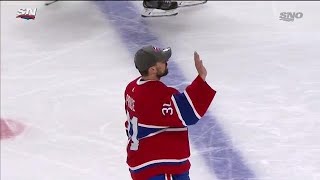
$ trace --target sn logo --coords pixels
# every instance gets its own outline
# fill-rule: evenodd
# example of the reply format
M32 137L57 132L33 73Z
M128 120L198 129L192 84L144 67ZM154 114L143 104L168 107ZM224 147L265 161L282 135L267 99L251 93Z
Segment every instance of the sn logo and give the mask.
M280 20L291 22L293 22L295 18L299 19L303 17L303 13L301 12L281 12L280 15Z
M37 12L37 8L32 9L30 8L21 8L19 9L18 9L16 18L20 18L28 20L33 19L34 21Z

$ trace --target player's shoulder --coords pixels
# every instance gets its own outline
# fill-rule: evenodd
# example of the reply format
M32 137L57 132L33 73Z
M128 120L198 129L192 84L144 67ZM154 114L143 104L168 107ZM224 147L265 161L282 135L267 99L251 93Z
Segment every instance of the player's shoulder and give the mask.
M177 93L179 91L172 87L168 87L167 85L160 81L156 80L142 80L142 79L140 76L132 81L127 85L126 89L138 88L145 93L150 92L156 93L157 94Z
M152 92L152 94L156 94L157 96L161 98L161 97L170 95L175 94L179 92L178 90L172 87L167 86L166 84L160 81L151 81L147 83L144 89L149 92Z
M137 80L141 78L142 77L137 77L139 78L136 78L128 83L126 87L126 88L131 87L136 85Z
M173 94L178 93L179 93L179 91L173 87L167 87L168 91Z

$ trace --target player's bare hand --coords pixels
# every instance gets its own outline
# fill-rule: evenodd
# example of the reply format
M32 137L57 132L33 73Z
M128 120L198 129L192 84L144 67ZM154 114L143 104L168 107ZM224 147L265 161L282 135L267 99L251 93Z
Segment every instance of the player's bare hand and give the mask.
M199 55L195 50L194 54L194 58L195 66L197 70L200 77L205 81L207 75L207 71L203 64L202 60L201 60Z

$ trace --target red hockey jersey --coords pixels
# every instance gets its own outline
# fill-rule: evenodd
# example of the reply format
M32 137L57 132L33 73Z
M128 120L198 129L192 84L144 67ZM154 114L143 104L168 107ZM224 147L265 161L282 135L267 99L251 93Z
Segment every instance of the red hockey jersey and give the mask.
M147 180L151 177L161 174L180 174L190 170L190 163L188 159L190 155L190 151L187 126L192 125L198 122L200 118L204 115L211 103L215 95L216 91L211 88L200 76L197 76L193 82L188 86L185 91L181 93L177 90L167 86L160 81L144 81L138 78L128 84L125 91L125 108L127 116L127 120L125 124L128 138L127 153L127 162L131 175L134 180Z

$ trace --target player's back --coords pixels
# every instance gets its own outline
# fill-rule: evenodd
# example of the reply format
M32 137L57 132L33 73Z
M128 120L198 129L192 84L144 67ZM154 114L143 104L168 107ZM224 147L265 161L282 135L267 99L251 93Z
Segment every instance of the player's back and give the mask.
M156 174L160 174L164 172L181 173L187 171L190 165L188 159L190 155L188 136L187 127L182 125L177 114L172 107L173 105L170 97L174 94L179 92L176 89L168 87L160 81L144 81L139 78L129 83L125 91L126 106L126 111L128 119L126 125L129 141L127 149L128 155L127 162L130 168L131 173L134 174L142 169L148 174L152 175Z

